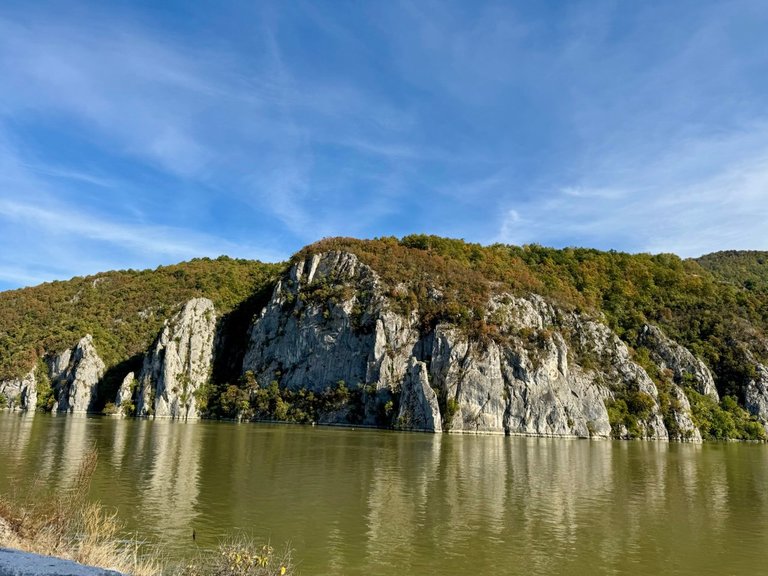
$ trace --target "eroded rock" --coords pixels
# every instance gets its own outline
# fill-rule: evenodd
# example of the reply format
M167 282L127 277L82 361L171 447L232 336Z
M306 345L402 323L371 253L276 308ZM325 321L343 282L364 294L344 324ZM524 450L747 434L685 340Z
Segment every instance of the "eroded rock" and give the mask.
M673 374L674 381L678 385L690 384L697 392L710 396L714 401L719 402L719 395L716 388L713 375L707 366L687 349L666 336L657 326L645 325L641 331L638 343L651 351L653 361L663 370L669 369Z
M18 410L34 412L37 400L37 391L36 366L22 378L0 381L0 395L4 396L6 400L6 405L11 411Z
M618 392L633 390L646 394L651 404L648 417L639 423L644 438L668 439L656 386L642 367L632 361L628 347L604 323L556 309L540 296L516 297L505 294L494 296L488 303L487 313L501 329L502 339L474 341L454 325L441 324L425 334L420 327L418 310L406 316L396 312L377 274L353 254L327 251L297 263L276 286L272 298L253 325L242 371L252 371L262 386L276 379L281 387L321 391L342 380L352 389L363 389L363 423L380 425L381 398L393 398L400 404L393 419L410 428L435 431L439 424L451 431L564 436L607 437L612 433L606 406ZM690 431L689 407L679 414L678 428ZM590 362L583 360L585 350L589 351Z
M84 413L91 410L97 397L97 386L104 374L105 365L99 356L93 342L93 337L89 334L80 340L73 349L64 351L52 358L50 363L52 383L57 392L58 401L55 410L59 412L78 413Z
M179 312L166 323L155 343L145 358L138 380L139 385L137 415L187 420L200 418L197 397L201 389L210 379L216 323L214 304L207 298L196 298L187 302Z

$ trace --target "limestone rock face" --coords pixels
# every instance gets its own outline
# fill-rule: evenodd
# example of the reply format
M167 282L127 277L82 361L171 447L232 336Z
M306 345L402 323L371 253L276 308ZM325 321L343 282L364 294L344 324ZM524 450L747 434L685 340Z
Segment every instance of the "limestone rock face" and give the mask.
M375 330L359 329L364 325L369 328L375 313L354 295L348 299L332 285L347 284L372 289L376 281L371 270L360 263L354 255L342 253L313 256L303 264L292 267L289 275L277 284L272 298L251 331L249 345L244 358L244 370L253 370L259 382L265 384L278 378L282 387L293 389L309 386L319 388L342 380L349 385L367 382L368 370L375 370L374 366L369 366L369 351L374 347L377 337Z
M0 381L0 395L5 396L7 406L11 411L18 410L34 412L36 408L37 396L37 383L35 375L36 367L20 379L13 379L5 381Z
M414 356L410 358L402 389L402 394L400 400L400 407L397 422L399 428L421 430L433 432L442 432L442 423L436 393L430 386L426 364L417 360Z
M293 266L276 287L270 301L252 326L242 371L251 371L263 387L275 379L281 387L293 389L307 388L319 392L342 380L352 390L361 390L362 409L338 413L340 418L358 414L363 424L381 424L382 407L393 406L391 423L418 430L543 435L562 436L607 437L612 433L605 402L630 389L648 395L651 405L640 427L643 437L665 440L670 438L659 405L659 390L643 368L633 361L628 348L606 325L593 318L563 312L535 294L522 298L502 293L489 300L486 312L500 326L501 338L478 341L453 325L441 324L425 332L420 326L418 309L408 315L396 312L389 295L399 287L385 289L377 273L349 252L328 252L311 256ZM696 439L687 401L681 390L673 390L682 407L673 417L688 438Z
M104 374L105 365L99 356L93 343L93 337L89 334L82 338L73 349L64 351L51 359L49 364L52 378L52 383L58 394L58 402L55 408L57 412L84 413L91 409L96 398L98 383Z
M702 438L699 430L695 425L692 418L690 404L687 397L682 389L676 385L672 385L670 392L671 397L680 406L679 410L674 410L670 412L672 421L675 426L667 426L670 433L670 438L688 442L701 442Z
M697 392L710 396L714 401L719 402L719 397L711 371L702 361L694 356L689 350L670 339L657 326L645 325L642 330L639 339L639 344L649 348L652 352L652 358L662 370L667 369L673 371L675 383L680 385L686 380L691 383Z
M124 405L132 400L133 392L133 385L135 380L136 380L134 372L129 372L124 378L117 392L115 400L115 405L118 409L118 413L122 414Z
M755 366L756 370L756 377L749 382L746 389L745 406L748 411L759 418L764 423L768 432L768 367L756 362Z
M216 317L213 303L209 299L196 298L187 302L181 310L165 325L153 346L145 358L139 377L139 388L137 408L137 415L187 420L199 418L197 395L201 387L209 381L213 355L213 346L216 327Z

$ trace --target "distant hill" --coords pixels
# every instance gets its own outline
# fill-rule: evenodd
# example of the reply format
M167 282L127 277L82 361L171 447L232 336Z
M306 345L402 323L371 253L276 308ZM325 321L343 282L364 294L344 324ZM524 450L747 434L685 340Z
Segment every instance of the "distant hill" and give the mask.
M751 291L768 292L768 251L723 251L702 256L696 260L702 267L708 270L717 278L722 281L736 284Z

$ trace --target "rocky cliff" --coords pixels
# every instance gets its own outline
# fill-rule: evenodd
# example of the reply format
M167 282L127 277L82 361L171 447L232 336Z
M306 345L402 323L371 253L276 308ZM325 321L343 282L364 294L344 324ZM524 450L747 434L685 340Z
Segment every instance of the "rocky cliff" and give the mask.
M745 400L745 405L748 411L754 415L761 421L768 432L768 367L752 359L754 368L755 375L749 382L746 389Z
M138 380L137 415L186 420L200 418L197 398L201 388L210 380L216 322L216 317L213 303L204 297L189 300L171 320L167 321L155 343L146 356ZM125 388L127 376L119 393L122 404L126 397Z
M560 436L607 437L612 433L607 405L629 396L644 404L640 419L631 423L635 433L645 438L666 439L671 436L664 419L675 422L673 438L699 440L684 394L673 381L668 384L680 401L663 416L657 387L643 367L633 361L629 348L599 320L560 310L537 295L522 297L498 293L487 302L485 313L501 326L497 338L476 337L448 324L439 324L426 331L420 326L418 310L407 316L396 312L376 272L349 252L315 254L294 265L276 287L272 299L252 327L243 367L261 383L277 381L282 388L322 392L340 382L360 391L361 410L355 410L361 424L382 425L382 413L389 413L395 426L407 429ZM664 345L657 346L666 363L679 371L700 369L694 358L682 354L657 328L648 328ZM350 414L336 411L336 421L348 423ZM626 436L631 432L620 422L616 434ZM703 371L699 375L705 388L708 382ZM681 358L665 355L672 348Z
M105 364L99 356L94 345L92 336L90 334L83 337L73 349L64 351L56 355L49 360L51 380L57 402L53 411L75 413L85 413L92 409L98 393L98 384L104 374Z
M36 367L22 378L4 381L0 381L0 395L3 399L3 403L11 410L34 411L36 407L37 395Z
M111 273L0 295L0 340L0 407L78 412L92 411L187 420L206 417L379 426L421 431L691 440L768 438L768 298L752 275L740 282L753 256L723 254L714 258L715 272L671 255L633 255L584 249L471 245L457 240L418 235L401 239L325 239L302 250L288 264L269 266L225 259L203 260L155 271ZM99 340L76 332L82 325L93 326ZM29 319L50 308L41 327Z

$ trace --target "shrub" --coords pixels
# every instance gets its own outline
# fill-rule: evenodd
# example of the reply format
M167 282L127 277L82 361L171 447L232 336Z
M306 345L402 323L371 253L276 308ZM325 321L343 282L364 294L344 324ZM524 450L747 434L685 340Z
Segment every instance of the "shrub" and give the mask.
M118 414L118 409L116 405L112 402L107 402L104 407L102 411L103 416L104 415L114 415Z
M197 559L178 570L178 576L292 576L296 574L291 548L287 546L278 552L269 544L259 544L249 537L242 537L222 542L216 551L202 553Z
M693 422L700 431L705 440L724 440L731 439L754 440L766 440L765 430L755 417L739 406L737 400L731 396L724 396L719 404L711 397L699 393L691 388L686 387L685 392L690 402Z
M134 538L125 539L123 525L116 519L116 513L107 511L101 504L87 501L90 484L98 462L98 451L93 447L84 456L70 485L52 495L40 494L39 484L33 484L22 493L0 495L0 520L5 522L9 531L0 531L0 546L9 546L29 552L70 559L80 563L114 570L136 576L292 576L296 574L291 548L287 546L277 552L270 544L258 545L252 539L243 537L226 540L215 550L201 552L194 561L183 566L163 565L138 555L139 542Z
M122 414L127 417L132 417L136 415L136 407L134 402L130 400L126 400L121 403L121 408Z

